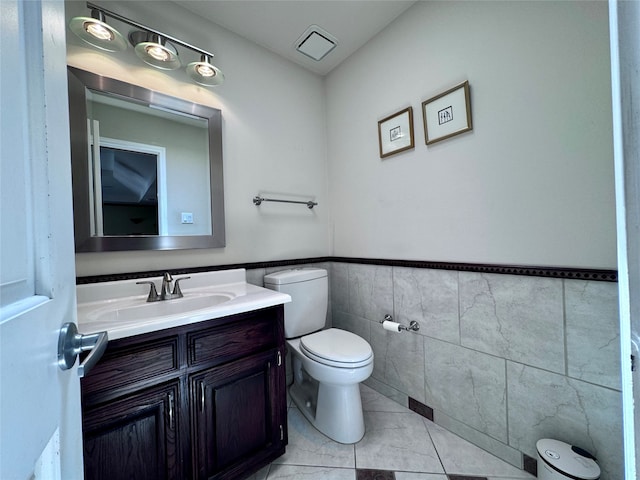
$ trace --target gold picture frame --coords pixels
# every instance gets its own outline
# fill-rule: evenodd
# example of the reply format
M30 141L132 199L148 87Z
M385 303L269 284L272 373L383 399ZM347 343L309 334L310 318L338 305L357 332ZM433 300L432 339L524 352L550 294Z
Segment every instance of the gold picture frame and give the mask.
M425 140L426 145L430 145L437 142L450 138L473 129L471 112L470 93L469 81L466 81L452 88L423 102L422 105Z
M379 148L380 158L384 158L406 150L414 148L413 111L412 107L408 107L383 119L378 122Z

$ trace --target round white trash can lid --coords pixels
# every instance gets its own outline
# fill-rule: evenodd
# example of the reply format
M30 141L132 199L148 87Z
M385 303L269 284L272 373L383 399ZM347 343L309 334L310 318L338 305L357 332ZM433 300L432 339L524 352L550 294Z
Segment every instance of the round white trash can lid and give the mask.
M540 439L536 444L537 449L540 459L552 468L562 474L566 475L570 478L589 480L597 480L600 476L600 469L596 462L594 457L588 452L578 447L572 446L562 441L551 439Z

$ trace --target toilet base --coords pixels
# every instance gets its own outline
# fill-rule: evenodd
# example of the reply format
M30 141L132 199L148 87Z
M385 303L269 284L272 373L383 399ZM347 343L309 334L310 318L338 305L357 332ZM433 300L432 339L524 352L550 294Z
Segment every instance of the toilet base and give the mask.
M307 419L315 428L328 437L340 443L347 444L357 443L363 438L365 430L360 393L359 384L347 385L333 385L321 383L310 377L303 372L304 380L294 382L289 391L293 401Z

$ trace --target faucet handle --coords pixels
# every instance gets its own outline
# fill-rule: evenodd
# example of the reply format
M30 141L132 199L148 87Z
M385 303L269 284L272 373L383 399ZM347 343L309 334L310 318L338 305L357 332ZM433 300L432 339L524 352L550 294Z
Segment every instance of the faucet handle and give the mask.
M160 299L156 289L155 283L152 281L138 281L140 282L136 282L136 284L149 284L150 286L150 290L146 301L149 302L154 302L159 300Z
M166 282L172 282L173 280L173 279L170 273L168 271L163 274L163 281Z
M179 282L182 280L190 279L192 277L188 276L185 276L187 277L182 277L175 279L173 293L172 291L172 296L177 296L175 297L179 298L183 297L183 295L180 288Z

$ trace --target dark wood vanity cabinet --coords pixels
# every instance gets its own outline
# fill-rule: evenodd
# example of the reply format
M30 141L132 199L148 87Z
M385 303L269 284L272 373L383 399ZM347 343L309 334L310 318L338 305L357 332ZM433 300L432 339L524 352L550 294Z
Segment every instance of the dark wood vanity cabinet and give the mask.
M213 478L218 471L238 472L232 477L237 479L243 468L243 459L250 458L261 459L261 463L265 463L272 447L280 444L284 437L284 425L281 421L277 403L270 400L270 391L278 391L278 352L267 352L261 355L212 368L191 377L191 399L194 464L198 469L194 478Z
M180 478L179 452L175 413L176 403L179 399L179 384L175 383L153 387L90 409L83 417L85 478L110 480L115 479L161 479Z
M243 479L283 454L287 442L283 315L283 306L264 309L118 340L111 341L102 359L82 382L84 460L86 479Z

